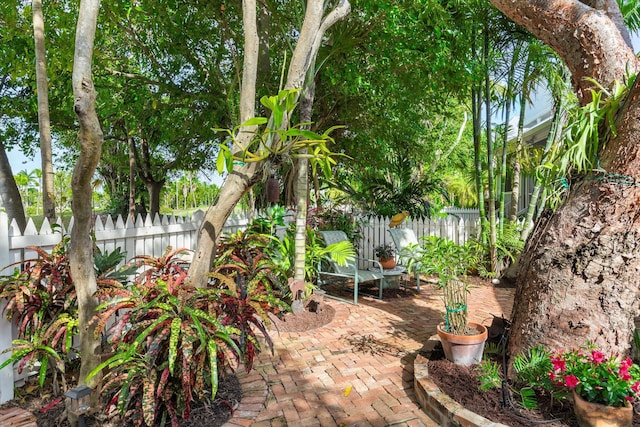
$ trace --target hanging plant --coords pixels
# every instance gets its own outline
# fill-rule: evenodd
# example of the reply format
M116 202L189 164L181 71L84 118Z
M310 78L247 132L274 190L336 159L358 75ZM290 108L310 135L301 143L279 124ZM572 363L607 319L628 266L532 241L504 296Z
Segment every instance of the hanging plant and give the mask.
M278 180L274 176L270 176L266 182L266 187L267 201L270 203L279 203L280 199L280 184Z

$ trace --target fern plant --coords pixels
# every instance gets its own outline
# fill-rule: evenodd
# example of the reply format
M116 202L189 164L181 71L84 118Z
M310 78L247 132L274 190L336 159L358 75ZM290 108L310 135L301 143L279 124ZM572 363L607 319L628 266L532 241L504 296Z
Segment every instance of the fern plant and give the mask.
M502 378L500 374L501 366L496 362L492 360L486 358L475 366L479 373L478 376L480 383L479 389L484 391L499 388L502 383Z
M516 375L515 385L513 389L520 399L520 403L527 409L534 409L537 405L535 390L545 390L549 391L553 389L550 380L549 375L552 365L548 353L544 347L540 346L535 346L515 356L512 363L514 371Z

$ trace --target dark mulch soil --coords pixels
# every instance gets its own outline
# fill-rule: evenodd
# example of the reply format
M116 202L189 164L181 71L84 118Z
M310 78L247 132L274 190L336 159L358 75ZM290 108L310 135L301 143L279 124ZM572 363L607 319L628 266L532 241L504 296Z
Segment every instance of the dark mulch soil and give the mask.
M578 425L571 404L567 402L561 404L556 400L552 401L546 396L538 396L538 410L528 411L508 404L505 408L502 404L503 400L501 390L482 391L478 388L480 384L475 368L456 365L442 358L439 353L434 353L429 361L429 377L441 390L467 409L480 415L494 422L499 422L512 427L527 427L538 425L552 427L574 427ZM634 427L640 427L640 418L637 407L633 423Z
M190 421L184 420L180 422L180 427L219 427L231 418L233 409L237 407L242 397L242 391L237 377L231 373L221 380L216 398L212 401L195 402L192 406ZM28 384L16 391L17 395L15 399L0 406L0 408L19 407L32 412L36 417L38 426L47 427L69 427L65 411L64 396L53 396L51 384L46 384L42 390L34 384ZM335 314L335 309L325 303L312 302L307 304L305 311L297 314L288 313L281 318L273 317L270 333L278 332L299 332L314 329L330 323ZM116 414L107 414L100 412L86 417L86 427L125 427L131 424ZM74 384L77 380L70 376L68 380L68 384ZM103 401L103 407L107 407L107 402Z
M282 318L271 316L272 323L270 331L285 332L302 332L318 328L331 322L335 315L335 309L328 304L311 299L307 303L304 311L297 313L288 313Z

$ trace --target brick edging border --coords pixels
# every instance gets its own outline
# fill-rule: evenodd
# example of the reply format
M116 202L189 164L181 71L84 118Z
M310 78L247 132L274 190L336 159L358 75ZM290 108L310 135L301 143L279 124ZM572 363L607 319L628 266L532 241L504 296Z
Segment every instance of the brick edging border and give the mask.
M504 424L493 422L465 408L439 389L436 384L429 379L428 366L428 360L425 356L418 354L414 361L414 387L417 399L424 412L437 423L441 426L464 427L510 427ZM427 351L431 350L435 344L435 340L430 340L428 345L425 346Z

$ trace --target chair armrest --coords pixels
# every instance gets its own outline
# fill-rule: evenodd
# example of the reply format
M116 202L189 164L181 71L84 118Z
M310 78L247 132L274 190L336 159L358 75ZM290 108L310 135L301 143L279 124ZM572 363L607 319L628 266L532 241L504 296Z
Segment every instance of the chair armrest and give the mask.
M373 264L374 267L378 268L381 273L383 270L382 266L378 260L371 259L360 257L356 257L357 260L370 263Z

